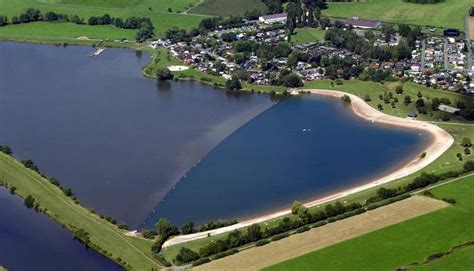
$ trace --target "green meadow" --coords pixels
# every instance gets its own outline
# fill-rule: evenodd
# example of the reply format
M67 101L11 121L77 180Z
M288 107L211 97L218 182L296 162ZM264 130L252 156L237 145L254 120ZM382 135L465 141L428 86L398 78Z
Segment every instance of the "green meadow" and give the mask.
M291 42L295 44L302 44L312 42L323 41L325 36L325 30L322 30L318 28L297 28L296 30L295 28L295 33L291 38Z
M110 0L94 1L90 0L44 0L40 1L24 0L2 0L0 3L0 15L6 15L10 20L13 16L17 16L29 8L36 8L45 13L49 11L71 15L75 14L87 20L90 16L100 16L105 14L109 14L113 17L117 17L126 18L131 16L142 17L147 17L151 19L155 27L155 32L157 36L162 36L165 31L172 27L189 28L193 26L197 26L204 16L200 15L192 15L177 13L175 11L182 10L186 7L196 2L196 0L156 1L149 0L137 1L137 0L129 2L120 0L114 7L107 7L113 2ZM0 28L0 38L7 38L13 35L43 38L62 37L72 39L85 36L89 38L114 39L118 39L125 38L134 39L135 35L135 31L113 27L91 26L84 25L80 26L70 23L40 23L33 26L21 26L11 25ZM167 12L168 8L172 8L173 12Z
M217 16L230 16L243 15L247 11L252 11L256 9L263 13L266 11L266 7L261 0L205 0L200 4L190 10L190 13L199 14L203 14Z
M287 270L312 270L316 267L320 270L393 270L404 267L420 268L420 270L468 270L472 265L472 246L444 258L423 264L427 257L436 253L448 251L455 246L474 240L474 196L474 177L470 176L456 182L451 183L432 189L433 196L439 199L446 198L456 199L457 203L447 208L358 237L302 256L265 269L270 271Z
M467 16L470 8L473 4L473 0L445 0L445 2L434 4L421 4L405 3L400 0L371 0L352 3L328 3L328 9L323 12L331 17L342 18L358 17L364 19L386 22L400 23L448 28L453 28L464 29L465 16Z

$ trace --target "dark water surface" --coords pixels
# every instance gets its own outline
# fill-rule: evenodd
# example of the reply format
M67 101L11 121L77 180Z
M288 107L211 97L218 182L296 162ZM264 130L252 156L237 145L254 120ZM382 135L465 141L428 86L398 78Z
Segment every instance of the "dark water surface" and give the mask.
M85 205L105 215L110 215L135 227L140 224L172 186L206 153L245 122L273 104L267 96L244 94L238 96L228 95L223 91L196 83L184 82L159 83L141 76L140 70L148 62L148 56L124 49L108 49L96 59L87 56L94 50L89 47L58 47L26 44L0 43L0 144L10 145L19 159L31 158L47 176L57 178L65 187L70 187Z
M201 222L219 218L247 218L281 208L288 208L294 200L304 201L327 195L365 182L409 161L419 154L429 141L429 136L414 130L401 129L375 124L357 117L339 101L329 97L305 96L284 101L272 107L245 125L215 148L168 194L146 221L145 226L150 227L161 217L166 217L179 224L189 220Z
M4 188L0 188L0 264L10 270L15 271L39 270L37 271L50 270L94 271L123 270L119 266L93 251L86 249L84 245L72 239L72 234L51 220L43 214L38 213L25 207L22 200L17 196L10 195L9 191Z

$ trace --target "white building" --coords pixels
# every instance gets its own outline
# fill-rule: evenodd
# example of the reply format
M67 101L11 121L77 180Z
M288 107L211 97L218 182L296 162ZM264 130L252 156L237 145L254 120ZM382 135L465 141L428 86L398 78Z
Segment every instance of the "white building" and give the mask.
M259 17L259 21L262 23L267 24L273 24L278 23L285 24L287 21L287 13L278 13L280 14L275 14L264 16Z

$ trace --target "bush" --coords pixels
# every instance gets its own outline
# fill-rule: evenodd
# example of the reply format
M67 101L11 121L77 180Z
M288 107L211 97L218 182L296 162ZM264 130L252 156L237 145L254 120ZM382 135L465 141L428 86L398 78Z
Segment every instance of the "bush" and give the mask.
M271 240L272 241L277 241L282 239L285 238L289 237L289 233L281 233L283 234L278 234L272 237Z
M24 202L25 206L30 209L34 207L35 201L35 199L30 195L29 195L25 198Z
M200 258L199 254L196 252L188 248L184 247L182 247L179 252L175 259L175 262L179 264L189 263L190 262L194 261Z
M2 152L6 154L11 156L13 153L12 149L8 146L4 145L0 145L0 152Z
M237 253L240 251L237 249L232 249L227 251L221 252L216 254L213 259L218 259L223 258Z
M199 259L193 262L192 265L193 266L198 266L203 264L208 263L211 261L209 258L203 258Z
M169 80L173 79L174 76L168 68L158 68L157 71L156 75L159 81L160 80Z
M296 230L296 233L300 233L305 232L311 229L310 228L310 227L306 225L302 227L301 227Z
M343 95L345 96L341 97L341 99L345 105L347 105L351 104L351 100L349 96L347 95Z
M267 239L262 239L264 240L260 240L255 243L255 246L260 247L258 246L263 246L271 242Z
M157 232L154 230L146 230L142 232L142 237L146 238L147 239L153 239L157 236Z

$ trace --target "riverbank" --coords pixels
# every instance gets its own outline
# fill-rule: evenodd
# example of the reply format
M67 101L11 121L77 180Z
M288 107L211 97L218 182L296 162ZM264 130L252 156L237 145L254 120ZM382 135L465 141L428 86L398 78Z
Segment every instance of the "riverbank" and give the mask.
M304 203L306 207L312 207L349 196L374 187L405 177L422 169L435 160L451 147L454 141L451 135L442 129L435 125L419 121L408 119L404 119L387 115L371 107L360 98L352 94L348 94L352 101L351 105L352 109L356 115L371 122L380 124L389 125L413 129L423 130L432 135L432 141L424 151L425 154L423 158L417 157L399 169L383 177L370 181L363 185L355 187L333 194L329 196ZM231 226L210 231L197 233L173 238L164 243L163 247L168 247L179 244L208 237L210 235L216 235L243 228L256 223L260 223L290 214L291 209L285 209L255 218L247 220ZM342 97L346 93L332 90L320 90L312 89L307 91L314 94L328 96L336 98Z

